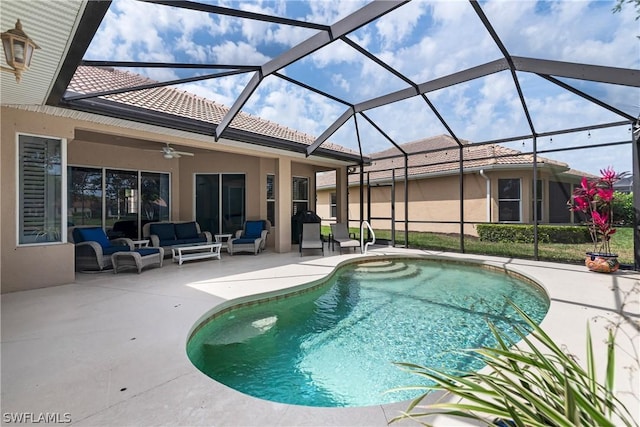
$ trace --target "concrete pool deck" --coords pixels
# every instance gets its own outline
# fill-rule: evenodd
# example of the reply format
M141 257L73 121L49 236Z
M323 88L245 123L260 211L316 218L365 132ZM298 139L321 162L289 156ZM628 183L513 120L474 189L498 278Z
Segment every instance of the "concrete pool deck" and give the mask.
M3 426L17 420L47 416L79 426L142 426L159 425L182 426L383 426L407 407L406 403L358 408L317 408L286 405L249 397L212 380L196 369L187 358L185 347L189 333L198 320L211 310L254 295L276 292L320 279L330 273L339 262L361 256L354 254L300 257L298 253L277 254L268 251L259 255L222 255L222 260L196 261L179 266L168 260L163 268L149 268L138 275L131 269L115 275L111 273L77 274L75 282L65 285L1 295L1 401ZM639 286L640 276L637 272L622 271L609 275L588 272L584 267L535 261L391 248L377 248L368 255L415 254L487 262L501 268L507 266L540 282L550 295L551 307L541 325L584 364L586 324L590 319L599 367L604 367L606 324L618 320L621 304L626 301L622 314L627 319L617 342L621 347L616 356L617 393L632 413L638 418L638 372L630 373L639 344L640 303L637 292L624 297ZM436 425L453 425L453 419L436 419ZM413 420L401 425L417 425Z

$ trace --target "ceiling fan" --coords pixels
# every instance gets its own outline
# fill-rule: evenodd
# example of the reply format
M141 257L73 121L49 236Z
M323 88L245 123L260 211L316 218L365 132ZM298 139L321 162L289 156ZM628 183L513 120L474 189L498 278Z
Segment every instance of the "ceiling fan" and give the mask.
M166 146L162 148L161 152L163 153L163 157L166 159L170 159L179 158L182 156L194 156L194 154L189 152L179 151L176 150L168 144L166 144Z

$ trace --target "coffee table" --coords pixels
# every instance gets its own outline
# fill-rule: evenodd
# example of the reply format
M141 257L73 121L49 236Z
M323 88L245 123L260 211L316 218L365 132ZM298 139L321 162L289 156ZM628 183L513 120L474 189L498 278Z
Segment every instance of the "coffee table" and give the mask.
M221 243L197 243L193 244L187 244L171 246L173 262L178 262L180 266L184 261L200 259L216 258L221 259L220 253Z

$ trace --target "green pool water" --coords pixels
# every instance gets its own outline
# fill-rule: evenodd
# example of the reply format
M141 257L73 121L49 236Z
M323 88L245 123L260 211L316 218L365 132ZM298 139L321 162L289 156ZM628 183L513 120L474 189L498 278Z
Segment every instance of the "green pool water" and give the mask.
M412 391L389 392L394 387L420 384L420 378L403 371L392 362L408 362L445 369L474 370L483 367L474 359L456 350L496 345L487 325L487 319L506 331L519 318L506 301L511 300L539 323L548 311L548 298L539 287L502 273L486 270L477 266L417 259L389 259L341 267L324 285L290 297L232 310L213 318L199 328L188 341L187 354L196 367L213 379L246 394L268 400L290 404L329 407L367 406L407 400L417 396L419 392Z

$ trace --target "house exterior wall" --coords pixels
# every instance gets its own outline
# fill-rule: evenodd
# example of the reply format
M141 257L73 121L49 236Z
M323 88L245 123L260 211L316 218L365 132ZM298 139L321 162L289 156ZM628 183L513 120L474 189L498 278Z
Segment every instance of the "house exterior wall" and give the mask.
M448 233L460 233L460 189L458 175L428 177L408 180L408 218L410 222L408 227L410 231ZM474 223L499 222L499 206L498 185L500 179L520 179L520 223L529 223L533 221L533 170L520 168L484 170L484 177L478 172L464 173L464 221L471 224L464 224L464 234L478 236ZM383 186L371 186L371 218L391 218L391 187L386 182ZM538 179L542 180L542 195L543 217L539 222L546 223L549 217L549 181L573 182L541 168L538 171ZM395 210L396 230L404 230L405 209L404 204L404 182L401 178L395 185ZM336 220L330 216L330 195L336 190L332 188L322 188L317 191L319 215L323 218L325 225ZM349 191L349 218L353 227L359 219L360 186L350 186ZM391 229L391 219L373 219L372 226L378 229ZM369 216L367 210L367 193L365 189L364 198L365 209L364 214L366 220ZM487 199L487 179L490 186L490 197Z
M179 144L187 142L195 147L203 142L186 141L173 136L62 117L5 107L1 107L2 122L0 152L0 182L2 186L0 214L0 289L2 293L70 283L74 281L74 245L69 243L53 243L38 245L17 245L18 208L17 197L17 132L55 138L65 138L67 142L67 165L170 173L171 199L170 213L172 221L195 219L194 185L196 173L244 173L246 177L246 215L248 219L266 218L266 174L274 174L281 183L281 191L288 193L287 197L277 197L276 202L285 204L275 212L284 212L277 217L267 244L273 248L276 239L274 233L281 233L290 227L291 198L291 176L304 176L309 178L309 201L311 209L315 209L315 174L318 170L327 168L276 153L263 154L257 151L238 148L233 153L228 147L223 151L208 151L197 150L196 156L167 160L158 151L162 145L152 145L158 149L149 150L116 144L120 137ZM109 135L106 144L76 139L76 129L87 130ZM277 162L286 159L290 164L290 175L283 177L278 176ZM280 249L290 251L290 241ZM290 229L285 235L284 241L290 235ZM38 268L33 267L37 259ZM109 143L112 136L114 144Z
M43 114L27 114L3 107L1 111L2 120L0 145L1 157L1 211L0 262L2 266L0 270L0 284L2 293L41 287L45 284L56 285L73 282L74 278L74 248L72 244L63 243L55 244L21 246L17 245L17 161L17 132L60 138L66 138L68 143L74 136L72 123L67 120L51 120Z

